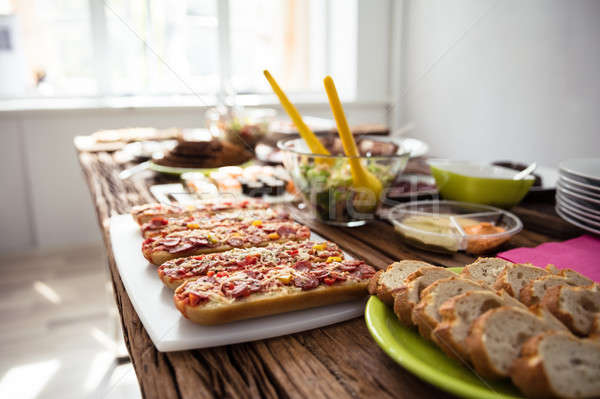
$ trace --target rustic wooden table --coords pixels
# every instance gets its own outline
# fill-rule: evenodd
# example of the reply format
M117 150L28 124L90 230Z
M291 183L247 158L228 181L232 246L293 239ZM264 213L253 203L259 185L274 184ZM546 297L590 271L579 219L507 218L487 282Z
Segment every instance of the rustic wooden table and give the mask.
M126 344L145 398L268 397L368 397L437 398L450 396L417 378L390 359L373 341L362 318L287 336L259 341L201 350L161 353L156 350L132 306L115 265L109 237L108 222L112 215L127 213L132 206L155 201L149 191L150 185L170 181L161 176L139 177L124 181L118 179L118 173L126 166L116 162L113 154L79 152L79 159L93 199L108 255L110 271ZM378 268L383 268L393 261L404 259L418 259L442 266L461 266L471 262L474 258L462 253L449 256L435 254L415 249L404 244L388 223L380 221L355 229L333 227L312 221L299 211L293 214L301 222L328 239L337 243L344 249ZM580 230L566 223L555 214L552 197L541 201L527 201L512 210L524 221L525 229L509 241L502 249L524 246L534 246L547 241L563 240L581 234Z

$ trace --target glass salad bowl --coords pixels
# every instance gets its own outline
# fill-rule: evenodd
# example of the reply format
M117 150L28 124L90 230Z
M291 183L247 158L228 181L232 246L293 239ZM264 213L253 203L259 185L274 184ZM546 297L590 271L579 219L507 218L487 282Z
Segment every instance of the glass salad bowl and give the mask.
M354 184L348 157L341 155L315 155L310 152L304 140L298 138L278 141L278 146L282 151L284 165L291 177L295 186L302 196L304 204L315 218L329 224L350 227L360 226L373 219L389 186L406 166L410 153L403 148L400 141L392 138L361 136L360 141L368 140L369 146L358 145L361 156L357 157L363 166L382 183L382 193L376 193L365 187L360 187Z

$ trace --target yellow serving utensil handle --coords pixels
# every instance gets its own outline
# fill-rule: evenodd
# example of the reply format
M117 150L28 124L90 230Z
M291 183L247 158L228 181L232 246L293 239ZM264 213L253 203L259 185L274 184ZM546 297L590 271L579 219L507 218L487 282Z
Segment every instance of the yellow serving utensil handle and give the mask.
M271 75L268 70L264 70L264 74L276 95L277 95L282 106L292 120L299 132L301 136L305 141L313 154L330 155L329 151L325 148L311 129L305 124L296 108L289 100L285 94Z
M356 185L362 185L367 186L364 168L357 157L359 156L358 150L354 139L348 125L343 108L339 99L337 91L332 78L328 75L324 80L324 84L329 100L331 109L335 118L340 138L341 138L344 150L347 157L355 157L349 159L352 174Z

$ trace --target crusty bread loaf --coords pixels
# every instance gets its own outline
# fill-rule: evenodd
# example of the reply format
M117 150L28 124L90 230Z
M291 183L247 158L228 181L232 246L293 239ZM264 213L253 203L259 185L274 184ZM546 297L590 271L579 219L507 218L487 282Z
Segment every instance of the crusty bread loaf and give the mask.
M513 265L513 263L500 258L488 258L480 257L474 262L464 267L461 273L462 277L470 279L489 286L493 286L501 272L505 269L505 267Z
M516 298L519 298L520 292L523 287L533 280L550 273L546 270L532 265L522 264L515 264L505 267L504 269L499 275L493 287L498 290L505 290L510 295Z
M467 338L466 343L471 361L477 372L483 377L492 379L508 377L511 365L518 356L522 344L531 337L548 329L547 323L529 311L513 307L503 306L488 311L478 318L473 324Z
M539 303L548 289L552 287L561 285L576 286L592 286L593 281L591 285L587 282L592 281L582 276L576 272L570 273L570 272L563 275L555 275L551 274L543 276L531 281L522 288L519 294L520 301L529 306Z
M525 307L503 291L499 295L490 290L474 290L456 296L449 299L440 306L439 310L442 320L432 332L431 337L434 342L449 356L459 360L464 363L468 361L469 357L468 350L465 342L472 324L480 316L489 310L517 302L517 307Z
M600 318L600 292L589 288L565 286L556 286L547 290L541 302L542 306L546 307L549 311L561 321L573 332L579 335L586 336L592 332L596 319Z
M196 323L207 325L223 324L234 321L310 308L348 301L363 298L367 293L367 281L361 282L348 281L330 286L322 286L309 290L293 289L282 295L275 295L268 293L255 294L239 299L232 303L211 302L198 306L191 306L178 299L178 295L186 289L185 285L194 281L188 281L179 286L175 292L174 299L175 305L186 318Z
M422 267L432 267L432 265L425 262L410 260L404 260L399 262L395 262L388 266L384 273L382 273L377 281L377 284L375 293L382 301L389 305L393 305L393 293L399 289L404 283L405 278Z
M442 320L439 311L440 306L447 300L455 296L465 292L484 289L484 286L474 281L461 278L457 276L453 276L434 282L422 291L420 301L413 309L411 317L413 323L417 326L420 333L425 339L431 339L431 332L438 324Z
M398 288L395 293L394 302L394 311L400 322L408 326L412 325L412 310L420 300L421 292L431 284L438 280L449 277L456 276L456 274L447 269L439 267L421 267L421 268L407 276L405 280L405 284Z
M569 334L562 332L547 332L532 337L523 345L520 356L512 365L510 374L514 384L529 397L536 398L550 398L554 397L573 398L591 398L600 396L600 343L586 339L579 339Z

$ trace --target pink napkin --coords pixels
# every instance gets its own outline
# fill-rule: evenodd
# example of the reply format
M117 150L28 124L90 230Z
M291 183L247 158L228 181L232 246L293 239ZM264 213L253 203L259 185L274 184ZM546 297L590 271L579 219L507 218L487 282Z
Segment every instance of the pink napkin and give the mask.
M561 242L551 242L542 244L534 248L518 248L499 253L497 256L515 263L530 263L540 267L544 267L548 264L554 264L558 269L566 268L570 268L588 277L597 282L600 282L600 238L589 235L584 235L577 238Z

